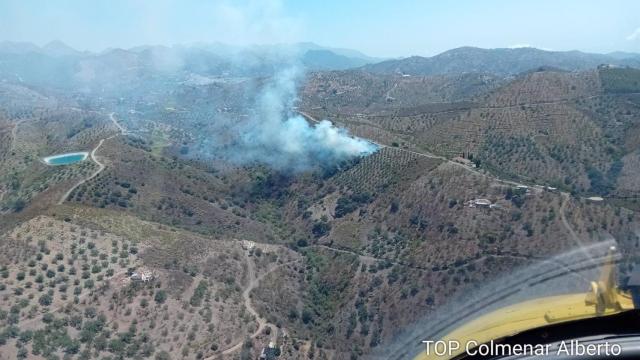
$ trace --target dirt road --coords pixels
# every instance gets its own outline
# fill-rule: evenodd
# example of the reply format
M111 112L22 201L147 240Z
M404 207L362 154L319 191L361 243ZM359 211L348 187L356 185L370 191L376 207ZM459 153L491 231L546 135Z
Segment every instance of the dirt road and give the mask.
M13 129L11 131L12 140L11 144L10 151L13 151L15 148L16 139L17 135L17 132L19 125L26 121L26 119L24 119L17 121L14 125Z
M273 330L277 329L276 325L268 323L265 319L261 317L257 310L252 306L251 293L256 287L258 287L263 278L280 267L293 263L293 261L277 265L266 271L259 276L256 276L255 264L247 254L248 283L242 294L244 301L244 305L248 312L253 315L258 325L257 329L250 335L251 340L262 333L267 326L270 326ZM241 348L245 340L243 340L222 351L221 353L209 357L206 359L216 359L221 355L225 355L233 353Z
M90 156L91 160L98 165L99 168L93 173L90 176L79 181L64 193L57 203L58 205L63 204L74 190L86 182L91 180L97 176L105 169L105 165L98 160L96 156L96 153L101 146L103 145L104 141L109 140L117 136L122 135L126 135L126 130L123 126L119 124L115 118L115 113L108 114L110 119L119 130L119 134L114 135L100 140L97 146L91 151Z
M568 221L566 217L565 211L567 202L570 200L570 195L566 192L561 193L562 199L561 205L559 210L561 222L569 233L572 239L578 247L583 248L585 247L585 245L580 238L575 232L573 228Z
M109 114L109 117L110 119L113 123L119 130L121 135L126 135L127 131L120 123L119 124L115 118L115 113L113 112Z
M103 171L105 167L103 163L98 160L95 155L97 151L102 145L106 139L101 139L96 147L91 151L90 156L92 160L97 164L99 168L88 177L83 179L79 181L75 184L62 195L57 204L59 205L64 203L73 191L81 185L90 180L94 178Z

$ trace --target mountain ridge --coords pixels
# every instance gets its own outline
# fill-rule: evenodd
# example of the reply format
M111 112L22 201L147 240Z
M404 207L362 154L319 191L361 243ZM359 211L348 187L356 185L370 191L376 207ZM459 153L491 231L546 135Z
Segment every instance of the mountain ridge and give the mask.
M565 70L583 70L596 67L603 64L607 64L636 67L640 66L640 55L630 54L626 56L589 53L576 50L566 51L550 51L533 48L504 48L488 49L466 46L449 50L431 57L413 56L403 59L389 60L374 64L362 66L361 70L382 74L395 73L411 75L433 75L470 72L489 73L506 76L513 75L544 66L553 67Z

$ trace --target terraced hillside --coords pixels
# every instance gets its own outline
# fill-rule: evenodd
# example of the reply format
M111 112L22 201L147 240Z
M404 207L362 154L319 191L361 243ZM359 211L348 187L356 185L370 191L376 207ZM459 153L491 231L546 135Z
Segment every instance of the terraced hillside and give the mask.
M12 96L3 115L6 122L1 132L3 139L0 161L0 165L5 171L0 172L0 188L4 188L4 194L0 201L0 211L5 212L21 211L29 202L45 207L56 199L72 184L87 176L97 169L97 165L91 161L83 161L72 166L57 167L46 165L42 159L47 156L65 152L90 151L98 144L99 140L114 133L113 125L105 115L92 111L85 111L65 104L70 100L60 101L53 97L42 95L34 90L18 86L10 87Z
M336 115L355 114L379 115L383 114L388 115L398 111L405 112L410 109L426 106L434 108L433 104L468 101L497 87L503 82L500 78L487 74L467 74L444 76L430 76L375 75L361 71L341 71L333 72L312 73L308 76L301 95L304 106L320 111L331 119Z
M155 155L152 147L138 139L126 138L117 138L105 143L100 155L108 162L107 169L94 178L78 187L71 195L69 201L73 203L82 203L86 205L132 212L145 219L151 220L219 236L234 236L250 240L275 241L273 232L258 221L251 219L243 193L244 174L228 174L224 176L212 174L206 166L200 167L165 157Z
M110 211L67 206L55 209L55 214L38 216L11 230L1 241L2 257L0 296L3 331L0 335L0 348L3 358L59 355L145 357L200 357L224 353L226 349L245 342L244 334L256 329L255 319L242 304L242 291L249 283L248 264L262 273L275 266L285 267L294 265L298 255L282 247L259 246L249 251L242 248L240 242L216 240L142 221L130 216ZM242 352L257 353L261 349L246 349Z
M640 115L635 87L639 71L632 69L602 67L597 70L580 72L536 71L523 74L501 86L476 95L473 103L456 103L454 98L449 105L436 104L411 107L389 113L377 113L365 105L339 110L334 119L352 129L355 134L372 138L389 145L393 143L412 149L428 151L448 157L463 156L471 159L492 173L531 183L547 184L577 193L617 196L618 192L632 197L629 186L616 184L620 172L625 173L627 178L637 171L630 165L638 149L636 133L639 127L638 119ZM326 103L339 103L347 100L346 95L327 95L325 90L303 100L306 111L320 118L333 115ZM314 79L324 85L314 83L307 85L307 93L324 86L332 86L333 82ZM361 87L360 91L382 102L383 96Z
M633 230L638 224L637 215L630 211L566 198L558 193L538 188L525 190L472 171L466 167L392 148L385 148L378 153L359 162L330 180L331 187L323 186L324 191L310 197L304 182L296 185L296 195L290 194L290 227L306 223L307 237L295 238L292 245L304 254L307 264L306 277L281 271L267 276L256 295L260 307L270 321L282 323L297 333L315 338L319 351L345 358L373 351L412 322L416 313L428 314L449 299L461 294L474 284L483 283L498 274L580 246L615 237L628 255L636 254L638 239ZM488 199L493 205L489 207L469 206L477 199ZM396 174L391 182L379 174ZM279 296L283 291L291 295L286 297ZM593 219L602 219L602 223L593 223Z
M439 160L430 158L414 153L405 151L391 147L384 147L372 155L361 159L357 165L346 171L339 173L334 179L336 185L344 187L355 192L363 193L364 192L375 193L403 182L419 173L438 165Z

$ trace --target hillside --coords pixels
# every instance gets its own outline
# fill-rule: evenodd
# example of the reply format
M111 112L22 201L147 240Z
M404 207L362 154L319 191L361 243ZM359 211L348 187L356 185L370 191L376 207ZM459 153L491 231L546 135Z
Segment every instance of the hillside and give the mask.
M423 107L441 110L457 106L469 106L463 103L474 101L476 97L484 94L496 88L505 81L501 78L489 75L469 74L433 76L416 76L378 75L355 70L336 72L316 72L309 74L301 94L303 106L316 110L320 110L324 113L339 116L346 113L352 114L385 115L400 112L422 111Z
M380 89L370 86L372 80L351 83L351 88L341 91L341 83L321 78L313 78L305 89L304 107L314 116L331 118L348 126L357 134L375 139L385 144L397 144L415 149L421 149L449 157L462 156L472 158L486 170L525 182L545 184L576 193L632 197L624 179L619 186L616 178L623 172L626 179L636 171L632 163L638 148L633 136L638 130L637 82L638 70L604 67L597 70L578 72L540 71L525 73L493 87L483 88L466 102L448 95L449 103L445 105L433 98L420 98L424 103L418 107L415 102L386 113L375 110L375 104L387 102L385 92L399 94L386 108L391 110L395 104L408 104L414 97L395 90L403 85L402 80L397 85L382 81L387 76L379 75ZM439 77L424 77L423 84L438 81ZM358 97L372 99L367 102L357 102ZM340 106L348 101L352 107Z
M548 51L532 48L521 48L485 49L470 47L461 47L430 57L415 56L398 60L389 60L374 64L364 66L361 70L379 74L437 75L463 73L486 73L498 75L513 75L542 67L553 67L570 71L592 69L602 64L609 64L625 66L640 66L640 57L634 54L625 57L569 51L564 52Z

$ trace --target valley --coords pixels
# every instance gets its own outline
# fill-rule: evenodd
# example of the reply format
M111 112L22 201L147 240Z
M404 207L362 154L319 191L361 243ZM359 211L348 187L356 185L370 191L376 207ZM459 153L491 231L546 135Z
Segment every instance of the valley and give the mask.
M236 67L203 51L189 66L173 72L161 72L148 62L150 52L118 49L98 55L57 58L69 72L106 65L108 70L87 81L60 72L61 79L34 78L22 84L1 67L0 163L0 358L69 358L254 359L266 353L281 359L324 359L391 358L387 351L410 337L407 332L466 294L512 273L569 252L615 241L621 253L620 268L625 274L639 257L638 170L640 115L640 73L632 59L604 66L602 54L577 63L566 53L542 52L538 60L515 66L503 50L480 50L488 56L504 56L505 65L471 66L462 71L454 66L477 50L459 49L442 66L437 57L385 61L370 65L336 56L331 62L317 60L295 81L269 68L283 65ZM89 154L83 162L50 167L40 160L47 155L84 151ZM571 273L570 264L557 263L560 272ZM284 132L292 141L278 142Z

